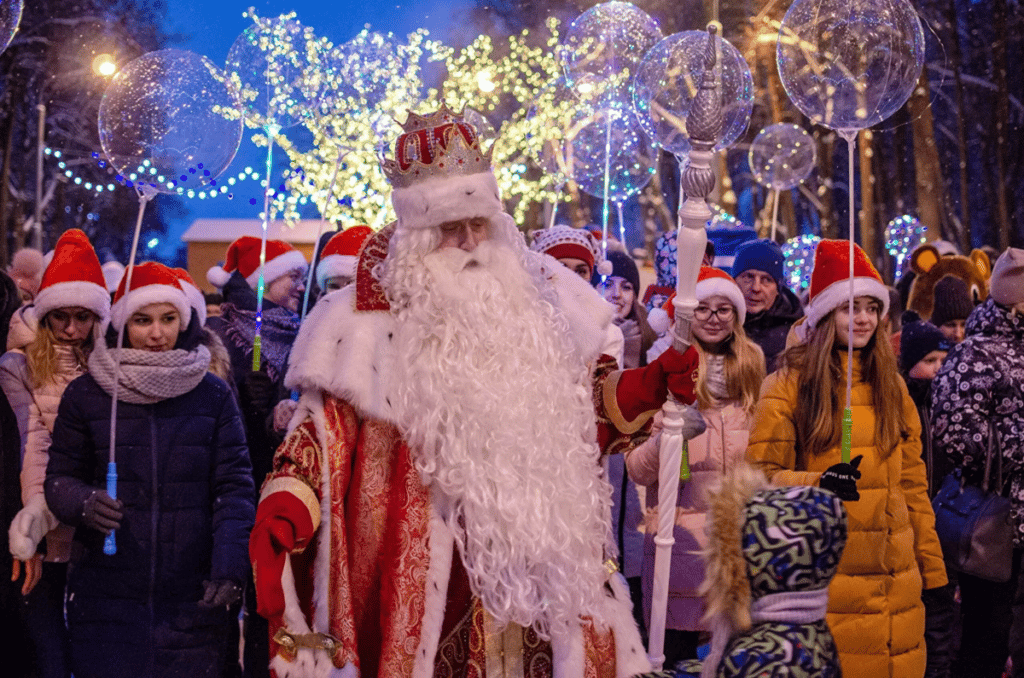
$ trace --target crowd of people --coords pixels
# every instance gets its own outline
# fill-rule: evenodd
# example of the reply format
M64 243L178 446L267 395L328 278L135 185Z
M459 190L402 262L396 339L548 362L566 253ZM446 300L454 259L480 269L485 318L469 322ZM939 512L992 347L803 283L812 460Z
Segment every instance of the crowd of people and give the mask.
M101 264L84 232L64 232L48 258L20 253L0 280L0 427L3 441L0 492L10 582L0 589L0 604L15 630L3 636L11 676L49 678L300 676L632 676L646 673L657 545L662 406L670 399L687 407L684 427L690 476L678 486L663 659L668 676L714 676L738 628L719 626L723 550L746 555L747 592L778 606L780 571L803 582L802 606L772 607L774 623L811 624L813 652L777 652L794 676L930 678L1024 676L1024 539L1024 250L963 256L941 243L919 247L910 276L888 287L864 251L843 241L820 241L806 290L787 288L782 250L768 239L744 243L728 267L715 267L713 246L706 251L686 343L677 342L672 264L645 295L634 257L585 229L558 225L524 237L502 205L494 175L472 127L445 107L430 116L412 116L384 167L398 221L378 231L357 225L319 242L310 291L306 256L286 242L255 238L239 237L206 277L218 293L204 295L188 272L151 261L123 270ZM931 500L949 472L978 484L990 448L999 454L1017 536L1011 580L997 583L955 570L942 555ZM758 509L733 509L729 521L774 515L759 538L722 546L721 486L741 475L763 490ZM816 543L821 559L809 563L766 547L792 524L842 540ZM852 450L844 457L841 437L844 408L852 411ZM116 462L117 491L108 492L109 462Z

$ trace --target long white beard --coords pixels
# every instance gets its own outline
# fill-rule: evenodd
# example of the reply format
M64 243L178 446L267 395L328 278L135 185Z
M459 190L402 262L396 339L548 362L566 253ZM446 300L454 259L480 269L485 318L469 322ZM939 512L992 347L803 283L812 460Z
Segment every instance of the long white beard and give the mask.
M398 419L424 483L446 495L452 509L445 519L454 533L473 592L498 622L532 626L544 637L565 631L586 614L603 626L604 544L609 531L610 489L601 474L588 367L573 353L565 322L550 304L542 300L537 286L509 247L487 240L471 254L450 247L422 257L425 272L403 296L409 303L399 311L395 341L398 357Z

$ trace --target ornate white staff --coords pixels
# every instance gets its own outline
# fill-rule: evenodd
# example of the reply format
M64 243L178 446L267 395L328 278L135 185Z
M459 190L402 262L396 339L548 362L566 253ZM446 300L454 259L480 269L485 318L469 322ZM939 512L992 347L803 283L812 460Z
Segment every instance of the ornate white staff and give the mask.
M691 326L696 306L696 285L707 242L706 225L712 214L705 199L715 187L715 175L711 165L714 156L713 149L722 126L722 105L716 77L717 51L717 24L709 24L704 75L687 117L686 128L691 144L687 163L681 174L681 201L678 214L679 222L677 237L677 287L674 301L675 325L673 346L682 353L691 345ZM659 455L658 528L654 539L656 547L649 643L649 658L657 671L664 664L664 639L677 498L680 479L689 479L688 461L684 455L683 427L686 421L685 406L670 397L663 407L664 422Z

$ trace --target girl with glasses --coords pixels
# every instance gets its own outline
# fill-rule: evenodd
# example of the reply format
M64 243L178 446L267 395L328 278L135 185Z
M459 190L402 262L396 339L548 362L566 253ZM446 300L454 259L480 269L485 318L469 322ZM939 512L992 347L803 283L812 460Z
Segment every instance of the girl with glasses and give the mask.
M666 668L683 659L696 658L700 632L710 630L704 622L705 601L699 590L705 576L705 566L699 551L707 545L704 527L708 508L705 496L707 488L718 482L728 468L744 458L754 408L765 372L763 352L744 332L745 304L742 293L731 277L719 269L702 266L696 289L698 304L692 329L694 344L700 356L697 389L699 411L705 428L704 432L687 442L691 479L680 484L676 510L665 643ZM642 567L643 600L645 619L650 619L657 526L658 468L659 436L655 435L646 443L625 454L630 477L639 484L647 486ZM652 361L665 342L660 340L647 356ZM673 295L665 304L666 313L673 317Z

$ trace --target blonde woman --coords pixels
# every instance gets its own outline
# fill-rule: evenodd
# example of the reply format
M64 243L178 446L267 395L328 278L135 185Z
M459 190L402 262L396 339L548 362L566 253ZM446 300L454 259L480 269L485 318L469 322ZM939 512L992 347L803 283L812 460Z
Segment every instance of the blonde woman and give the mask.
M24 567L24 622L30 634L43 678L69 676L67 632L64 626L64 590L73 529L59 523L45 503L43 487L53 427L61 397L70 382L87 371L87 361L102 321L109 316L110 300L97 256L84 233L77 229L66 232L57 243L53 259L43 275L32 311L39 324L33 336L27 332L15 348L0 358L0 384L11 403L18 422L22 448L21 472L22 508L9 527L10 548L14 561L13 578L19 578ZM45 561L39 549L44 536L46 540Z
M760 348L746 336L743 328L746 312L743 295L733 279L717 268L702 267L696 289L697 301L693 333L700 360L697 390L698 405L707 429L688 443L691 478L679 487L666 623L665 666L670 667L682 659L696 658L699 632L709 630L703 621L706 603L698 591L704 579L704 564L698 552L706 546L704 526L707 512L706 490L719 481L727 468L744 459L755 404L765 373L764 357ZM645 619L650 619L657 526L658 435L626 454L626 465L630 476L636 483L647 486L642 569L643 604ZM666 302L666 308L671 314L672 298Z
M946 585L947 577L936 533L921 452L921 428L916 408L898 371L887 326L882 322L889 304L889 292L863 250L855 246L852 283L847 241L821 240L816 250L805 321L795 327L802 342L783 353L779 370L766 378L747 454L775 485L817 485L834 492L845 502L849 517L849 540L829 589L827 621L836 639L844 678L921 678L925 672L924 613L921 591ZM852 412L852 460L844 463L841 453L842 420L847 384L848 350L853 348L851 408ZM848 299L853 286L852 329Z

